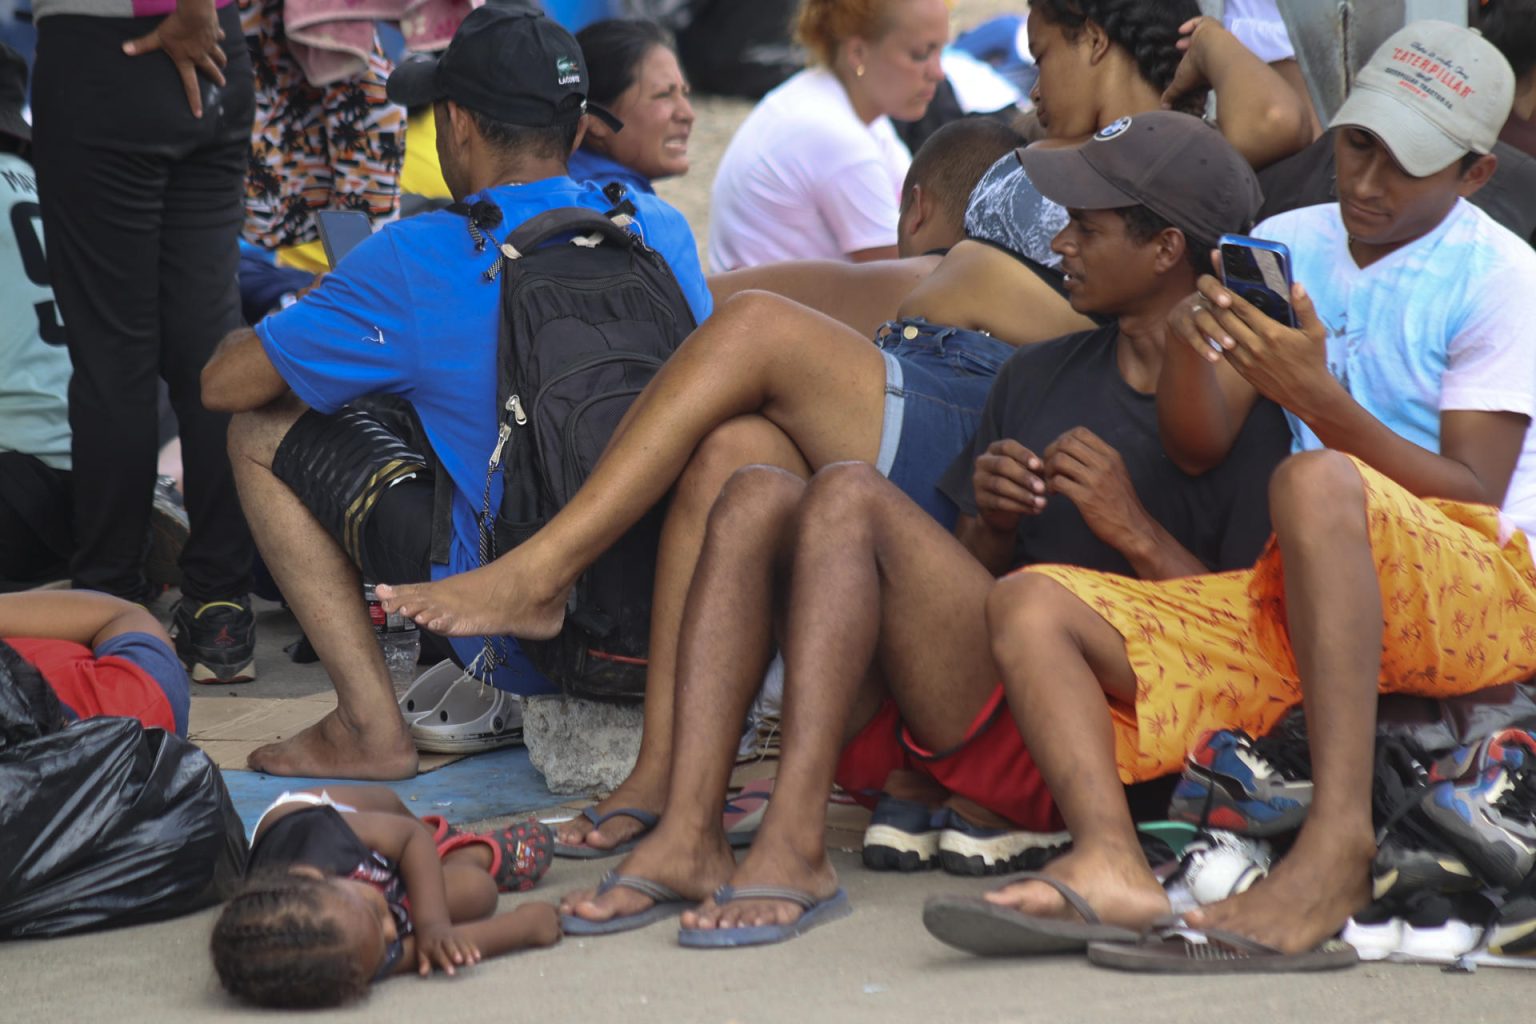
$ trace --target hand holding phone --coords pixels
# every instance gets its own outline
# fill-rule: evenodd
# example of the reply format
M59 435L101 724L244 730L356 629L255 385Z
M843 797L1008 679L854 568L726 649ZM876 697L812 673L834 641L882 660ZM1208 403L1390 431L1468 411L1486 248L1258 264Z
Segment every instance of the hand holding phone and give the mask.
M1270 318L1291 327L1299 326L1290 299L1292 288L1289 249L1281 243L1245 236L1226 234L1218 241L1223 285Z

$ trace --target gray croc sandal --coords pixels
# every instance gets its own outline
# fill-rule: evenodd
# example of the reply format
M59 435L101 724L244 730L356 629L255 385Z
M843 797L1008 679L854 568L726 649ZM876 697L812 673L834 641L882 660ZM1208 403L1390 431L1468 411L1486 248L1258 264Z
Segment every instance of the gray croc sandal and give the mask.
M1083 952L1090 942L1135 943L1140 937L1140 932L1103 922L1082 896L1054 877L1031 871L1009 877L1005 882L1038 881L1053 887L1080 919L1076 920L1030 915L975 897L947 896L930 898L924 905L923 920L926 928L937 939L956 948L981 956L1023 956Z
M522 742L522 710L520 698L495 688L472 677L462 675L449 685L440 701L427 713L416 718L409 727L417 750L436 753L463 754L487 751Z
M1132 944L1091 943L1088 950L1088 960L1099 966L1134 972L1174 974L1282 973L1352 968L1360 961L1357 952L1350 944L1330 938L1312 950L1291 954L1238 934L1217 929L1195 929L1184 927L1160 928Z
M560 914L561 927L566 935L587 936L615 934L638 929L679 913L687 907L696 905L697 901L688 899L666 885L636 876L623 875L610 871L604 875L596 891L598 897L618 888L628 888L653 900L652 906L636 913L597 921L567 914Z

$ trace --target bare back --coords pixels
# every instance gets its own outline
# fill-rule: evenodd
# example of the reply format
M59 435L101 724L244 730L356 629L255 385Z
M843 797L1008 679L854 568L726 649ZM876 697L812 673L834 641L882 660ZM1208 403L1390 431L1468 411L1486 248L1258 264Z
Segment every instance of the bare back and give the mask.
M902 318L922 318L932 323L988 333L999 340L1012 345L1032 344L1095 327L1092 321L1073 310L1067 301L1022 261L995 246L966 239L952 248L939 265L908 292L897 313Z

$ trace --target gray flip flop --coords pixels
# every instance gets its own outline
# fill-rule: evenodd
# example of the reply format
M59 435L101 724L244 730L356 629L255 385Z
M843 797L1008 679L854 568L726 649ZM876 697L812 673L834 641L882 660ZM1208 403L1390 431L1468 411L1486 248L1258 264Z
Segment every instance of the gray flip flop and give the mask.
M746 900L775 900L793 903L802 909L801 917L787 924L708 929L680 929L678 935L679 945L694 948L728 948L765 945L784 941L798 936L818 926L851 915L852 908L845 890L840 888L830 897L821 900L806 891L776 886L740 886L723 885L715 892L713 899L717 905Z
M660 819L657 814L637 808L618 808L599 814L593 806L580 811L580 815L592 823L594 830L599 828L606 822L617 817L631 817L642 825L641 830L630 838L609 849L601 849L582 844L555 843L554 856L575 859L599 859L623 854L632 850L644 836L654 829Z
M610 870L602 879L596 891L598 897L618 888L626 888L637 892L653 900L653 905L637 913L596 921L573 915L560 914L561 929L568 935L587 936L614 934L638 929L679 913L687 907L696 905L697 901L686 898L666 885L636 876L622 875Z
M1037 881L1050 885L1082 919L1076 920L1030 915L975 897L948 896L931 898L924 904L923 919L925 926L934 937L951 946L980 956L1021 956L1082 952L1090 942L1117 943L1134 943L1141 937L1138 931L1103 923L1085 899L1061 881L1037 872L1026 872L1005 879L1005 883Z
M1132 972L1177 974L1282 973L1342 969L1355 966L1359 959L1355 948L1337 939L1327 940L1312 950L1290 954L1244 936L1222 929L1160 928L1133 944L1091 943L1088 949L1088 959L1096 965Z

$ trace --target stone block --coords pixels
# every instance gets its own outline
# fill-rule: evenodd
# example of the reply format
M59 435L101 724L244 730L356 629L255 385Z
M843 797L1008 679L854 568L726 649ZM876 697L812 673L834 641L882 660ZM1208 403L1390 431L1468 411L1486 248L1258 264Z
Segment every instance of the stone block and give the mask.
M629 775L638 755L642 726L641 707L594 702L560 696L525 697L523 709L524 738L533 766L544 775L547 787L555 794L576 795L612 790Z

